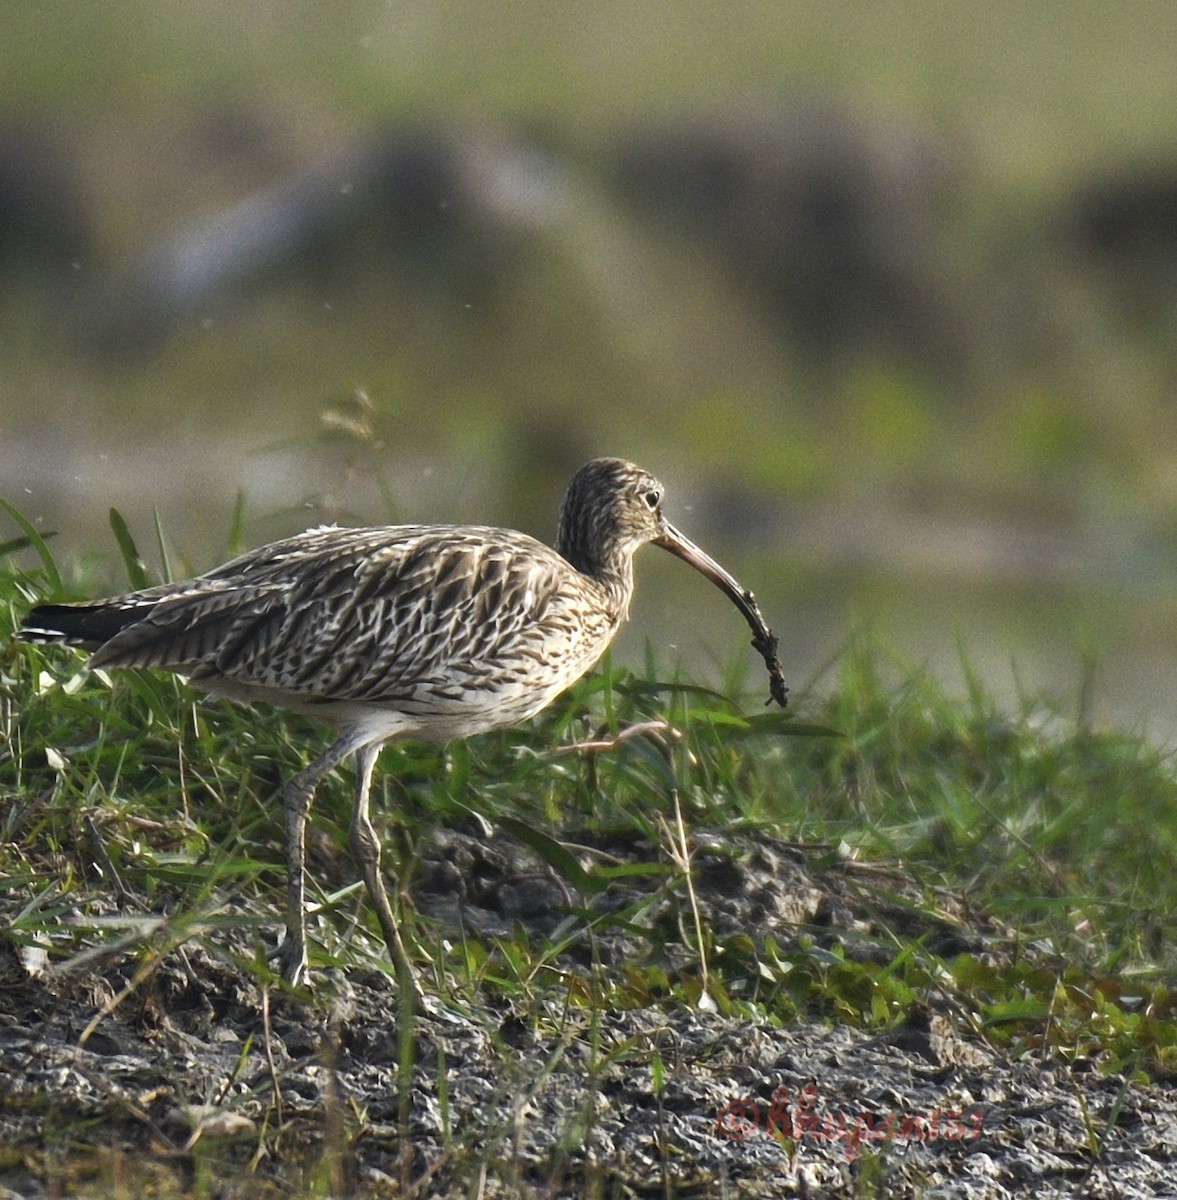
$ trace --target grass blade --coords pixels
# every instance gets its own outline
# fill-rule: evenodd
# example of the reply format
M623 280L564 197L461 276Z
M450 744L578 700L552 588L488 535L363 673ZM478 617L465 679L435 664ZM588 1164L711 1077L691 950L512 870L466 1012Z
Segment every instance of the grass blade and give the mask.
M163 582L169 583L173 581L173 571L169 553L163 531L158 507L154 507L153 511L155 532L162 570Z
M117 540L131 588L135 590L146 588L149 584L144 563L139 553L125 520L116 508L112 507L109 512L109 522Z
M235 499L228 536L226 543L228 553L230 557L237 556L245 550L244 535L244 526L246 502L244 489L238 488Z
M584 895L594 895L604 890L607 885L605 881L587 872L573 854L559 842L531 826L515 818L507 817L498 817L495 822L518 840L535 850L561 877Z
M753 736L770 735L804 737L843 738L844 734L838 730L828 726L795 720L790 713L773 711L744 718L745 728L733 730L734 736Z
M32 547L40 559L46 574L52 593L60 594L65 591L60 574L44 539L54 534L41 535L26 517L7 501L0 498L0 506L21 529L27 540L26 544Z

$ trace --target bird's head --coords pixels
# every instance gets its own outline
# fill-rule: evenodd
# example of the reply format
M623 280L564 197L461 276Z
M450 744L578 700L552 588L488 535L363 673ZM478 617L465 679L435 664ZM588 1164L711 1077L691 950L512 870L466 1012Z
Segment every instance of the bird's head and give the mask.
M598 580L613 596L619 613L624 616L633 588L632 555L647 542L658 545L691 565L724 592L745 618L754 633L753 643L769 667L772 696L783 708L787 702L787 690L776 654L777 640L765 624L753 596L731 574L672 525L662 513L664 487L652 474L624 460L600 457L587 463L572 477L561 509L557 549L577 570Z
M615 458L599 458L590 461L574 475L567 489L560 514L557 550L581 572L595 576L622 571L639 546L666 536L670 528L662 512L663 486L653 475L631 463Z

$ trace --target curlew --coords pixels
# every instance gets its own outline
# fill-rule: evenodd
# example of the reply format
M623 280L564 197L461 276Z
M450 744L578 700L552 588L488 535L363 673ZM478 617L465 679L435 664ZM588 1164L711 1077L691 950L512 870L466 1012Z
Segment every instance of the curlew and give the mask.
M335 741L283 787L287 876L286 935L280 950L284 976L297 985L308 970L305 918L305 826L315 787L352 754L356 759L354 807L347 839L394 962L413 976L381 875L381 848L369 814L369 790L380 748L396 738L444 742L528 720L594 665L626 618L633 591L633 554L651 542L684 559L724 591L747 619L770 674L772 700L788 701L773 637L751 594L663 516L663 487L650 473L622 460L600 457L580 468L568 486L560 514L556 549L516 531L478 526L320 527L251 551L197 578L84 604L44 604L31 609L17 635L25 640L76 645L92 651L91 667L161 668L176 672L210 695L246 702L263 701L307 715L335 728Z

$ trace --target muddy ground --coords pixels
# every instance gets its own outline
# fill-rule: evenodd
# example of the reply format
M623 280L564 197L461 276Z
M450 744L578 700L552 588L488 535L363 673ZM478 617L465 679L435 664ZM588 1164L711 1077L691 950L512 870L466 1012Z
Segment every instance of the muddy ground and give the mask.
M430 995L417 1020L411 1086L399 1092L396 987L383 972L319 972L311 1003L261 988L233 934L212 931L205 946L192 941L135 977L142 954L65 973L0 944L0 1198L194 1193L220 1197L314 1194L695 1196L850 1195L1006 1197L1045 1194L1123 1197L1177 1195L1177 1086L1129 1084L1086 1063L1068 1066L1046 1053L1014 1059L992 1047L946 997L930 994L883 1036L846 1025L800 1021L784 1029L732 1018L678 1001L597 1008L567 1002L571 990L485 989L476 1000ZM695 849L694 872L701 912L718 937L772 934L785 945L801 920L818 939L868 954L880 920L941 953L1000 954L1001 931L948 896L934 919L905 906L894 874L884 889L900 902L879 902L880 869L835 862L765 839L707 846ZM532 853L511 840L440 831L426 851L414 898L419 911L451 935L551 937L565 914L566 889ZM588 978L587 963L620 978L643 931L621 927L571 945L562 957L572 979ZM635 843L588 847L585 854L641 861L653 848ZM622 905L651 883L640 876L605 902ZM890 962L895 947L879 932L879 951Z

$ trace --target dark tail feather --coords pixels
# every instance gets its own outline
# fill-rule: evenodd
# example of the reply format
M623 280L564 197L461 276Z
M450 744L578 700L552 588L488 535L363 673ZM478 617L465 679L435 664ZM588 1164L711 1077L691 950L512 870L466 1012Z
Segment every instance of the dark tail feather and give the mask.
M108 641L128 625L143 617L143 610L116 606L98 605L59 605L47 604L37 606L26 615L17 634L18 639L31 642L76 645L91 650L96 649Z

